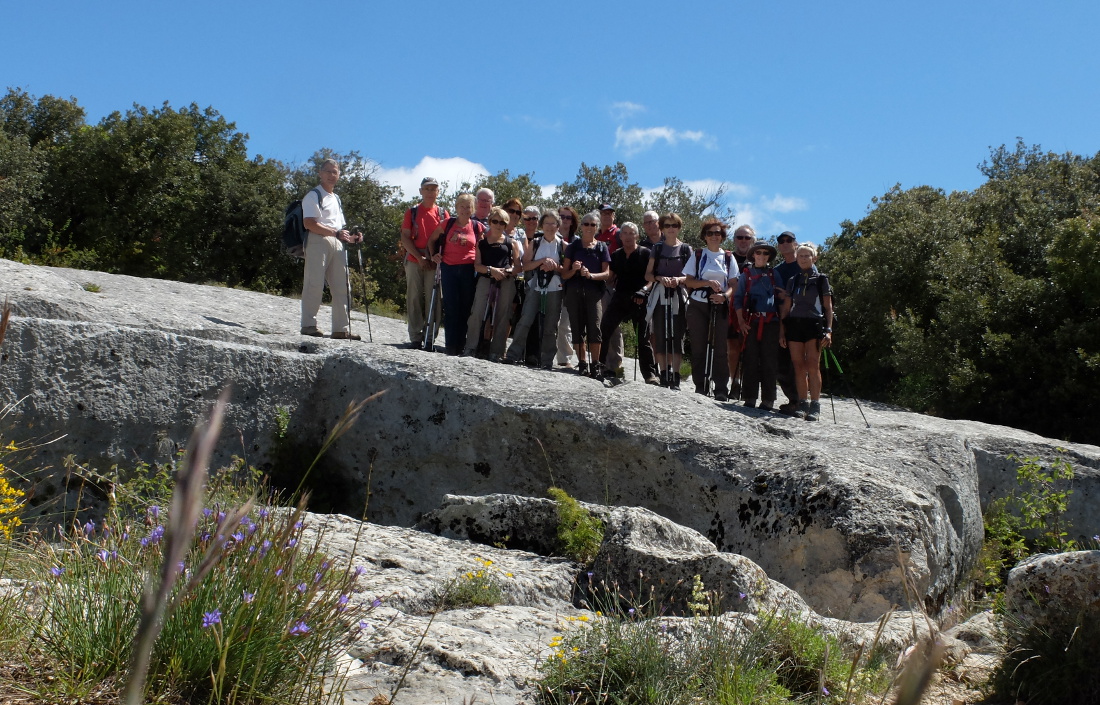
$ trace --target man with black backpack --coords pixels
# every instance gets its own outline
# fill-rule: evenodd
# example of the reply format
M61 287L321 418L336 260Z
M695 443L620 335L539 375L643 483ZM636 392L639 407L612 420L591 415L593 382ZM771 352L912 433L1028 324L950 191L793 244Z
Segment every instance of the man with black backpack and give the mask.
M345 244L355 244L362 241L362 236L348 232L339 197L333 192L340 175L340 167L334 159L325 159L319 167L320 188L313 189L302 200L303 225L309 233L305 247L305 265L301 309L301 335L324 337L317 325L317 313L321 303L324 286L327 281L332 299L332 339L362 340L360 336L350 332L350 293Z
M436 267L428 250L428 238L449 216L448 212L436 204L440 187L438 181L432 177L424 177L420 187L421 203L407 210L401 228L401 245L405 254L404 267L407 285L406 290L406 307L410 348L423 348L423 337L434 281Z

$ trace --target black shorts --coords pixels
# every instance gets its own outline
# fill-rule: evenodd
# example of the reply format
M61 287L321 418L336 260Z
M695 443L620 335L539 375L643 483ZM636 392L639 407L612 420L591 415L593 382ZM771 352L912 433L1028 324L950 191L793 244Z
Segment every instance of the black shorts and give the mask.
M788 317L785 321L785 334L787 342L792 342L805 343L814 340L819 340L824 337L823 322L821 319Z

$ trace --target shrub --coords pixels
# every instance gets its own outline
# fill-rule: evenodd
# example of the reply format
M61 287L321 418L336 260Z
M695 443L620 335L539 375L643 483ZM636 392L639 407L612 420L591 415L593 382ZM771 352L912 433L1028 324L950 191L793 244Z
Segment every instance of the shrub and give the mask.
M603 539L604 528L603 523L580 505L578 501L559 488L550 487L548 493L557 505L558 524L557 535L564 555L584 565L589 565L595 558Z
M493 606L500 604L503 600L503 588L502 577L512 577L512 573L501 573L494 565L492 560L480 557L476 559L479 566L448 581L430 596L430 601L436 609L454 609L466 607Z
M364 615L380 602L360 597L356 585L361 569L339 569L314 546L302 544L303 521L301 511L258 509L230 525L232 518L217 506L205 509L173 593L164 628L153 649L146 693L151 700L172 695L196 702L260 703L273 701L295 703L339 702L341 672L336 660L365 625ZM155 572L161 561L167 514L155 505L148 507L145 523L97 525L90 521L63 534L60 546L37 545L37 582L44 586L41 617L35 624L32 643L55 667L53 687L69 696L78 696L101 684L121 681L127 672L147 572ZM213 558L208 576L201 574Z

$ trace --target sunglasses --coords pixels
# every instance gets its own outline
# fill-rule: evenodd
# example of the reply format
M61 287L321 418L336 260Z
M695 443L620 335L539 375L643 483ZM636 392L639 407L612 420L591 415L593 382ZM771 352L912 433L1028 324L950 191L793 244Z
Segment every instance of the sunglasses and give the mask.
M735 236L735 239L744 241L754 239L750 236Z
M490 224L503 226L508 224L506 222L498 219L490 219Z
M777 239L777 244L783 244L793 242L796 240L792 237L787 236L781 237Z
M667 223L661 226L662 228L677 229L681 229L683 225L672 223Z
M711 230L713 231L708 231L704 234L707 236L724 236L724 233L720 230Z
M582 227L597 227L598 225L597 223L585 222L583 224L582 222Z
M525 221L534 222L538 222L538 217L533 216L523 217L524 222Z
M770 257L771 253L767 251L763 250L758 250L753 252L753 256L766 256Z
M506 209L506 212L513 215L521 215L522 211L518 209Z
M559 214L559 217L563 220L572 220L574 216L567 214Z

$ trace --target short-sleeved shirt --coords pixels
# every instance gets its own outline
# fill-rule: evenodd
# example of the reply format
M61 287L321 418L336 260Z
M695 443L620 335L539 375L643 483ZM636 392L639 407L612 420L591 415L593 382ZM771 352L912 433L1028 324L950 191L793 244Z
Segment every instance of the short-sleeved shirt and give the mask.
M440 243L443 248L443 264L452 265L473 264L475 260L475 249L477 241L477 230L475 230L475 222L472 218L465 226L460 226L456 223L448 232L440 235ZM441 243L444 238L446 240L445 244ZM443 227L446 229L446 220Z
M316 219L319 225L332 230L338 231L344 228L346 224L339 199L334 193L328 193L322 188L319 192L324 194L323 200L318 198L319 190L315 188L308 193L302 200L303 217Z
M629 256L622 247L611 255L610 270L616 275L615 296L621 298L629 298L646 285L645 275L651 255L649 248L639 245Z
M785 282L785 287L792 299L792 306L788 317L815 319L820 320L824 317L822 296L832 296L831 287L825 274L818 271L815 265L808 271L799 269L798 273Z
M535 249L531 259L536 262L548 258L552 259L561 265L561 255L565 245L559 237L547 243L545 237L540 237L528 245ZM532 289L541 292L557 292L562 290L562 281L560 275L555 273L548 277L546 273L536 269L526 273L525 277Z
M609 253L614 253L619 247L619 234L620 228L615 225L611 225L608 229L598 232L595 239L598 241L606 243L608 247Z
M576 239L567 245L563 257L574 262L580 261L592 274L597 274L603 271L603 263L610 263L611 259L607 246L595 240L592 248L585 248L581 239ZM590 283L594 286L604 286L604 281L583 279L575 273L570 279L566 280L566 286L577 286L576 282Z
M731 278L737 276L736 265L731 255L722 249L717 253L711 252L708 247L694 252L685 266L685 271L698 279L720 282L724 289L728 288ZM709 288L691 289L690 298L702 302L706 302L713 291Z
M448 216L447 211L437 205L429 209L421 205L416 208L416 225L414 229L412 220L413 208L406 210L401 228L411 231L413 243L418 249L425 250L430 236ZM407 255L406 260L414 262L418 261L413 256Z
M747 309L752 313L778 313L776 291L784 286L782 276L772 268L762 269L751 266L743 270L739 277L737 290L734 297L734 307L738 310Z
M677 247L672 247L662 242L653 248L651 257L655 260L653 275L659 277L678 277L683 276L685 264L691 258L692 252L691 246L683 242Z

